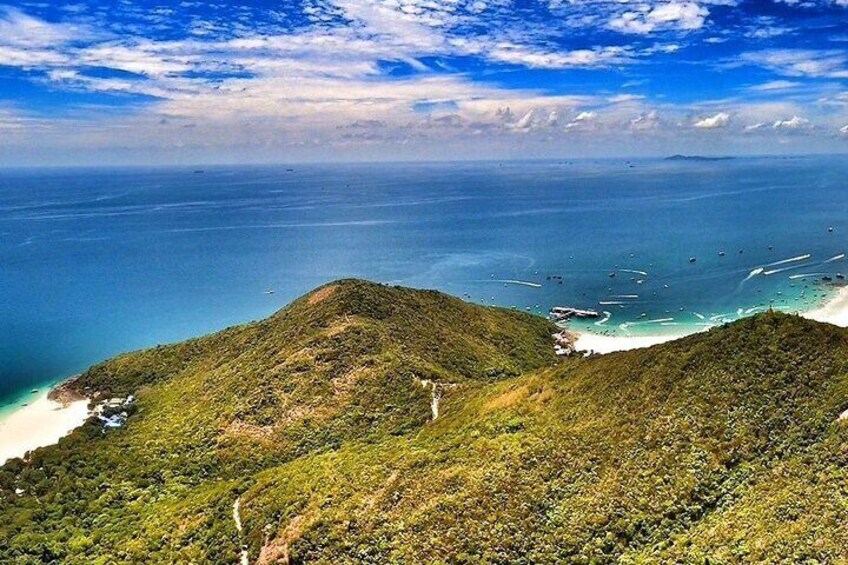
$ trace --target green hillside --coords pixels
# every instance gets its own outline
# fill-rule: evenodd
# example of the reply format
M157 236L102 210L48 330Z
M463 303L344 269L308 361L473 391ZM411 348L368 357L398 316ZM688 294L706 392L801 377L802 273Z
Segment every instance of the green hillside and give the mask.
M93 420L56 446L35 451L28 461L13 460L0 471L0 563L238 563L243 545L250 563L503 563L848 563L848 423L837 420L848 405L848 334L841 329L782 314L767 314L654 348L587 359L556 359L550 323L521 313L470 305L435 292L388 287L359 281L341 281L318 289L266 320L187 342L124 355L90 369L73 386L101 399L135 395L125 426L109 430ZM243 531L238 532L233 509L236 500Z

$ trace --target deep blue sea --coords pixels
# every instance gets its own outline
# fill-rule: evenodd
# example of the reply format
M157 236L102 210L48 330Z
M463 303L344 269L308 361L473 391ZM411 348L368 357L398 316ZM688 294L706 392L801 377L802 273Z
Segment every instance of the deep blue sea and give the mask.
M7 402L34 387L69 376L119 352L175 341L266 316L317 285L342 277L362 277L384 282L439 289L467 299L545 314L555 304L609 311L609 321L584 323L595 331L630 333L686 332L773 305L789 310L811 307L828 291L820 277L848 269L840 254L848 249L848 157L738 159L709 162L673 162L658 160L439 164L323 165L264 167L151 168L0 170L0 398ZM763 271L744 282L757 267Z

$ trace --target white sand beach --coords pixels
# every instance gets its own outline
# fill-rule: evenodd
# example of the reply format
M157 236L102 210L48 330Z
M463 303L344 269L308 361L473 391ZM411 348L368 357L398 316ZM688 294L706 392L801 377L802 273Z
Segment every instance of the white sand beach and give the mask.
M648 347L683 337L682 335L677 335L613 336L587 333L574 333L577 337L575 344L577 350L604 354L619 351L624 351Z
M829 323L843 327L848 327L848 286L840 288L834 297L818 308L802 314L805 317L814 320Z
M587 351L602 354L648 347L683 337L685 335L649 335L627 336L614 336L595 334L587 332L572 332L577 338L575 344L577 350ZM848 286L839 289L832 298L816 309L801 313L802 316L812 320L833 324L842 327L848 327Z
M79 426L84 423L89 414L87 399L75 400L64 404L47 398L50 393L46 392L34 398L29 405L0 416L0 464L14 457L22 457L27 452L36 448L53 444Z

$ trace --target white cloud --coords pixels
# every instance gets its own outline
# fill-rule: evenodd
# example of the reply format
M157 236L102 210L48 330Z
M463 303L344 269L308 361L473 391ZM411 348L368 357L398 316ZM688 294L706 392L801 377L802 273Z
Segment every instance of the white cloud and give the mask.
M801 83L794 81L778 80L771 81L748 87L748 90L756 92L768 92L786 90L801 86Z
M596 112L590 111L583 111L579 113L568 123L564 127L565 131L578 130L585 130L591 127L590 123L594 121L597 116Z
M610 103L619 104L633 102L645 99L645 96L641 95L623 94L622 94L609 97L608 100Z
M10 46L6 46L0 43L0 65L24 68L35 68L47 66L58 66L72 63L66 56L60 53L45 49L23 49Z
M776 130L784 129L785 130L796 130L805 129L810 127L810 121L797 115L787 120L777 120L772 124L772 128Z
M699 129L717 129L726 127L729 123L731 118L729 114L724 112L719 112L718 114L698 120L692 126Z
M181 54L179 48L170 50L149 42L129 43L131 44L109 43L80 50L77 54L77 63L82 65L103 67L138 74L152 76L158 76L181 73L198 69L201 65L200 59L194 55Z
M92 33L85 27L73 25L50 23L28 15L14 8L0 6L0 65L28 68L69 64L71 59L60 50L77 41L92 38Z
M534 109L530 109L523 117L513 124L511 124L512 129L521 130L527 130L534 126L536 122L535 118Z
M90 38L92 35L90 30L83 26L68 24L50 23L40 19L30 16L15 8L0 6L0 45L11 46L22 48L42 48L59 46Z
M773 0L776 2L792 6L797 6L803 8L814 8L816 7L834 5L839 6L848 7L848 0Z
M761 66L785 76L823 78L848 78L848 53L842 50L779 49L742 54L740 61Z
M696 30L702 28L709 13L708 9L695 2L683 2L672 0L672 1L651 6L646 4L641 5L637 10L624 12L610 20L609 26L618 31L635 34L649 34L657 30L665 29Z
M745 37L753 39L769 39L781 36L795 32L796 30L781 24L778 18L771 16L759 16L751 19L744 33Z
M583 49L560 51L545 51L506 41L460 38L452 38L449 43L459 54L484 56L490 60L533 68L557 69L576 68L595 68L630 62L635 59L636 53L625 47L598 47L590 49Z
M640 114L630 120L629 125L630 129L636 131L644 131L657 129L660 124L659 116L656 110L651 110L647 112Z

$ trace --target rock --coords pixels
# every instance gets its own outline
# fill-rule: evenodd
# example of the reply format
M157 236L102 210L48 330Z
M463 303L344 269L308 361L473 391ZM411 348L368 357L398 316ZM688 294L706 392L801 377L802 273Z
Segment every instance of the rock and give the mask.
M582 318L597 318L601 316L597 311L591 310L586 310L570 307L554 307L550 310L549 317L555 321L567 320L573 317Z

